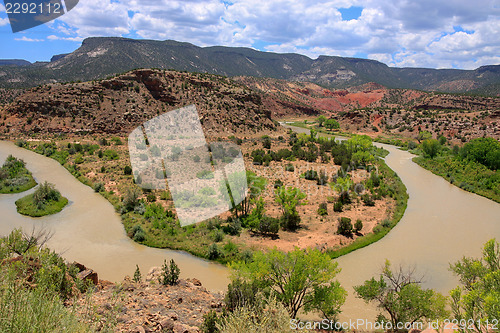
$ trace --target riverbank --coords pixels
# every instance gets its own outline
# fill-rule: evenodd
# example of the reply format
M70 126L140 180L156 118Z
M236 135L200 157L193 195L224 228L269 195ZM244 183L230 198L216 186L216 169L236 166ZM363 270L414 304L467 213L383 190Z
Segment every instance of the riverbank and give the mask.
M466 191L482 196L500 204L500 170L495 171L491 170L480 164L465 160L460 160L448 155L446 156L439 156L433 159L425 158L422 156L416 157L412 160L422 167L441 177L450 183Z
M253 250L263 250L277 246L286 250L295 246L320 247L332 253L332 257L337 257L370 244L386 235L400 219L406 206L405 188L382 162L379 168L385 183L384 188L370 194L376 198L377 204L363 205L359 198L351 205L345 206L349 211L343 214L335 213L332 208L327 216L317 216L318 205L328 197L333 197L334 193L329 186L318 186L310 181L301 179L303 172L310 168L320 170L326 166L319 162L305 165L295 162L296 172L268 173L272 169L292 162L272 162L271 166L265 167L252 164L251 159L245 158L249 169L268 179L268 185L264 193L266 208L272 218L279 218L279 209L273 199L274 183L280 181L306 189L310 194L306 206L299 208L307 217L303 231L295 237L296 233L279 232L279 241L242 229L232 229L232 223L218 218L181 228L173 217L173 202L169 191L145 191L137 194L133 209L124 210L123 198L128 197L134 187L133 178L126 170L126 163L127 150L124 144L125 138L112 137L84 143L77 143L66 140L58 143L48 142L22 142L22 146L55 159L83 183L94 188L110 202L120 214L125 231L131 239L139 243L152 247L182 250L197 256L217 261L223 264L244 259L250 256ZM313 232L319 226L329 222L335 227L340 216L348 216L354 222L361 219L364 226L362 235L357 233L352 237L344 237L337 235L328 236L332 232L326 229L319 234ZM351 171L356 182L364 183L370 174L356 169ZM273 151L285 150L288 146L285 139L273 139ZM249 154L260 140L252 140L241 145L245 154ZM337 167L328 171L329 178L341 171ZM282 179L273 179L280 174Z
M359 249L363 248L380 240L392 230L402 218L406 210L409 196L406 187L397 174L386 164L384 160L380 159L377 162L378 166L378 170L382 177L390 181L390 187L392 191L392 196L395 200L395 204L388 213L388 218L381 223L373 231L358 238L348 245L335 249L328 249L327 251L333 259L347 254ZM289 128L298 127L304 130L308 135L310 130L310 124L302 122L295 122L291 123L286 123L285 127ZM339 135L346 137L352 137L351 133L335 132L316 128L317 132L328 137ZM380 149L380 153L382 157L386 157L390 153L386 150Z

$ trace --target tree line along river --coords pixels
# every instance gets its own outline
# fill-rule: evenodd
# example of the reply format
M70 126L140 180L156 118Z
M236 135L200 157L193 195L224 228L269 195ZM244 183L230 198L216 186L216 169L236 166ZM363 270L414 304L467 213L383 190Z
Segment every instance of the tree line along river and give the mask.
M337 259L341 272L337 278L350 295L342 308L341 319L374 319L375 310L354 297L352 287L378 274L386 259L397 265L413 266L424 278L424 287L433 288L445 294L459 283L448 269L449 265L465 256L480 257L483 243L492 238L500 239L500 204L460 189L412 162L413 155L396 147L382 144L375 144L391 152L385 159L388 166L398 173L409 192L408 207L401 221L382 240ZM126 275L132 275L138 263L144 275L152 266L160 266L164 259L173 258L179 265L182 277L197 277L209 290L225 290L229 281L229 270L225 267L193 256L184 252L151 248L135 243L127 237L119 216L109 202L90 188L81 183L56 161L18 147L9 142L0 141L0 162L10 154L23 159L37 181L47 181L56 185L63 195L69 199L70 204L60 213L42 218L34 219L18 214L14 202L34 190L12 195L0 194L0 234L5 235L15 228L30 230L33 226L47 228L55 233L47 245L61 254L69 261L78 261L97 271L101 279L119 281ZM300 128L292 128L297 132L306 131Z

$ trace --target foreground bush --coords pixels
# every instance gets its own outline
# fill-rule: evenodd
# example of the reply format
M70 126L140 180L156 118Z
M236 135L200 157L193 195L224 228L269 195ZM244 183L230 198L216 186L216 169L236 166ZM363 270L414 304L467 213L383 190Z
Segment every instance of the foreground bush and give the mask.
M337 263L332 261L329 256L316 249L312 249L305 251L298 248L286 254L275 249L266 253L260 252L254 253L253 261L249 262L241 261L230 266L234 269L233 283L244 283L241 285L256 287L261 291L270 294L283 304L291 318L296 318L300 309L306 313L313 311L320 313L324 318L335 319L339 312L341 305L345 302L346 292L334 278L339 271Z
M290 327L290 318L284 306L275 299L271 298L263 302L265 304L258 306L245 306L237 308L234 312L228 314L226 318L222 318L216 325L220 333L232 333L236 332L255 333L277 333L294 332Z
M74 306L65 307L64 302L76 296L79 291L85 291L89 285L76 278L77 271L75 266L69 265L57 254L44 247L50 235L43 232L34 232L27 234L18 229L7 236L0 238L0 289L0 332L18 333L23 332L31 333L48 332L95 332L95 314L92 309L85 309ZM76 313L86 313L88 317L78 317ZM103 327L103 331L112 331L113 327Z

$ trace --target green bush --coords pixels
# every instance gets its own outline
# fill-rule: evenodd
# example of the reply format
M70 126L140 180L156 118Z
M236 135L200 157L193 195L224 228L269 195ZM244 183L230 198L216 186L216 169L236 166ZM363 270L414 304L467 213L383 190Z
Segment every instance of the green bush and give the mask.
M309 170L304 173L304 178L308 180L318 180L318 173L316 171L312 170Z
M163 285L167 286L168 285L176 285L178 282L180 274L180 270L179 268L173 259L171 259L170 262L169 266L167 265L166 260L164 260L164 264L162 266L162 273L159 279L159 282Z
M279 231L280 223L279 219L268 216L263 216L260 220L258 229L261 233L265 234L269 234L276 235Z
M219 243L217 242L222 242L224 240L225 234L222 230L218 229L214 229L212 233L212 238L214 242Z
M334 204L333 208L334 212L342 212L343 210L343 206L342 202L338 201L337 200Z
M215 333L219 332L219 328L218 330L217 325L219 323L220 319L217 314L216 310L211 310L203 315L203 322L201 327L200 328L202 333Z
M138 265L136 265L136 269L133 276L133 281L136 282L140 282L142 280L142 276Z
M105 187L103 183L102 182L98 182L94 184L93 188L96 193L102 192L105 191Z
M117 160L119 159L119 155L117 151L111 149L107 149L103 154L103 156L107 158L109 160Z
M224 226L223 227L223 231L227 234L235 236L240 234L242 227L242 226L241 222L239 218L230 218L227 220L227 224Z
M323 216L328 215L327 207L327 203L325 201L324 203L320 203L317 212L320 216Z
M132 234L132 239L137 242L141 242L145 240L146 238L146 234L144 230L141 225L135 225L131 232Z
M214 243L209 246L207 258L211 260L215 260L221 257L222 254L219 248L216 243Z
M361 220L359 219L357 219L356 223L354 225L354 229L356 233L358 233L362 230L363 226L363 224Z
M364 205L369 206L375 206L375 202L372 196L368 194L364 194L362 197L362 198Z
M127 165L127 166L124 167L124 175L132 175L132 169L131 167Z
M337 230L337 234L344 235L342 236L350 237L352 236L353 228L351 221L351 219L344 217L340 217L339 220L339 225Z

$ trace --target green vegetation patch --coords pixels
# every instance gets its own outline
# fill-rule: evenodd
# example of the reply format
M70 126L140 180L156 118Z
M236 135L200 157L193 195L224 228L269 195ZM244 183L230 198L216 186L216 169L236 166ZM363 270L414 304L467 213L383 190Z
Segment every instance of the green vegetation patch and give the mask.
M16 201L17 210L20 214L35 217L40 217L57 213L61 211L68 203L68 199L61 196L60 192L56 190L52 184L45 182L32 194L26 196Z
M20 193L30 189L37 185L30 172L26 169L24 161L16 158L10 155L4 164L0 169L0 193L4 194L11 193Z
M423 156L414 158L413 161L431 172L444 178L453 184L465 190L485 197L500 203L500 142L492 138L478 138L470 141L461 148L457 146L449 147L434 139L425 140L420 146Z
M421 157L414 158L413 161L431 172L444 178L453 184L465 190L485 197L500 203L500 170L494 171L487 168L483 164L468 160L462 160L456 157L447 155L445 156L439 156L433 159Z
M406 187L397 174L385 164L386 163L382 160L377 161L379 174L385 179L384 191L387 191L391 197L395 199L396 204L390 220L385 220L374 228L373 233L357 238L354 242L342 248L328 251L329 255L333 258L337 258L344 255L374 243L383 238L402 218L407 207L408 195Z

